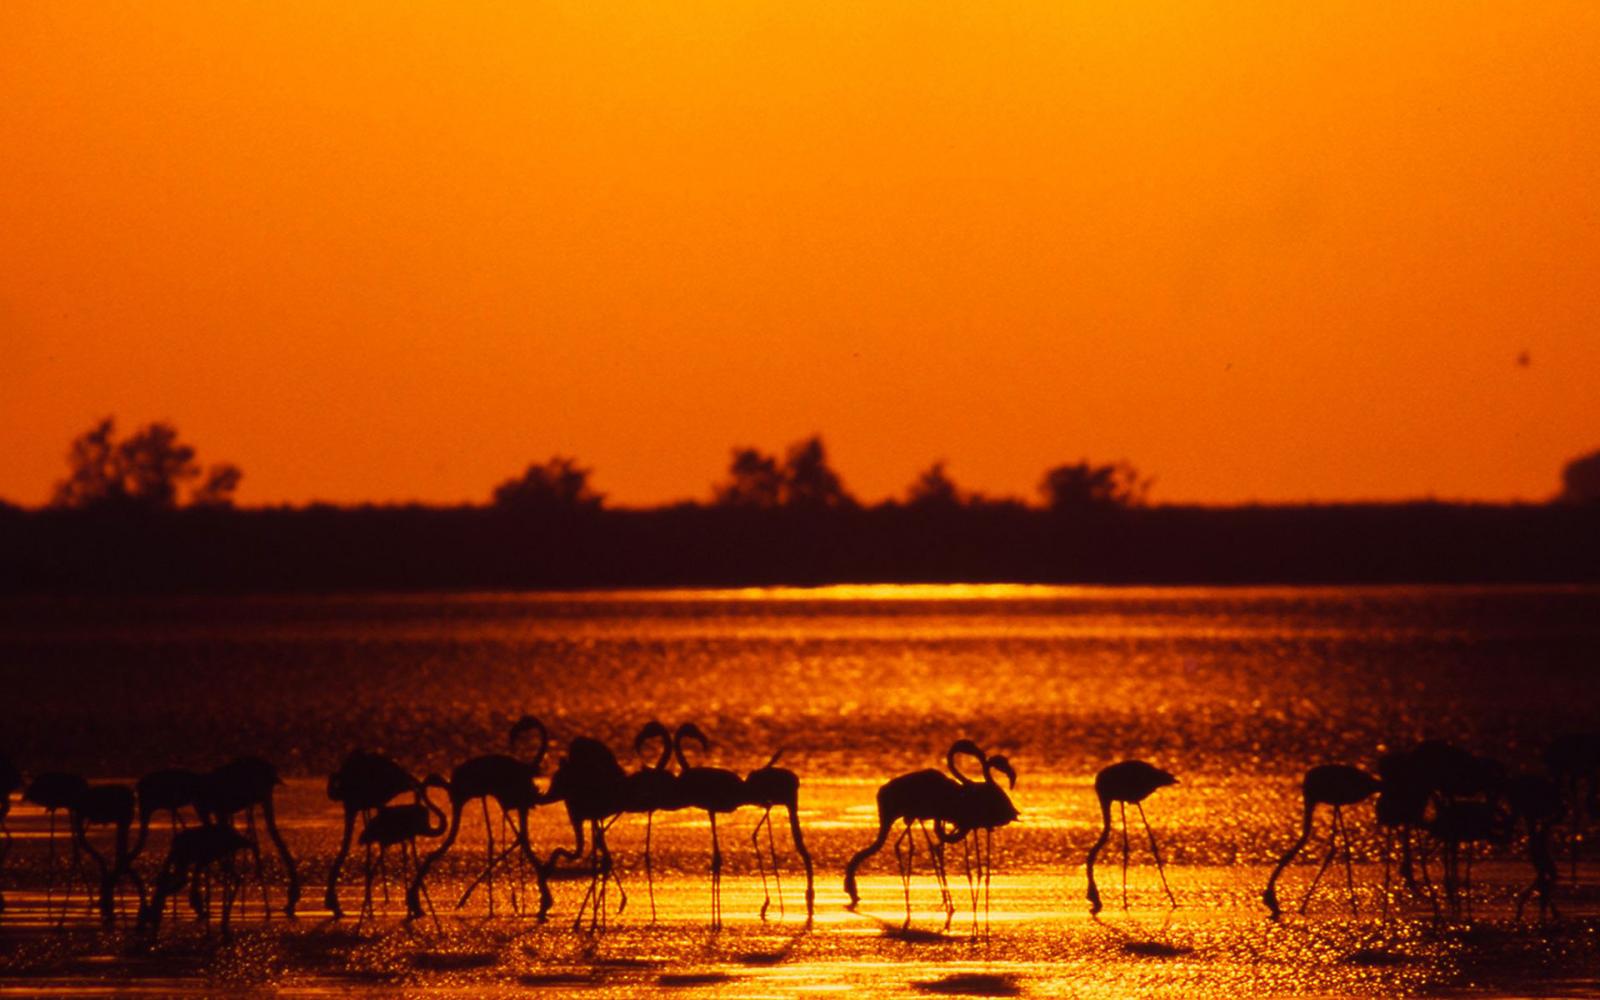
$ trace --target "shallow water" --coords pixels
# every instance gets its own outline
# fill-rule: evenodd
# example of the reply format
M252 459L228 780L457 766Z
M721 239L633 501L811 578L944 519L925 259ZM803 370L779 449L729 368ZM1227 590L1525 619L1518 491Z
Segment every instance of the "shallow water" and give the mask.
M1562 924L1514 923L1511 901L1527 878L1515 844L1475 869L1475 920L1436 925L1422 902L1397 895L1395 923L1379 927L1381 868L1369 805L1351 812L1360 917L1351 917L1342 869L1331 870L1308 916L1265 921L1259 888L1299 820L1298 776L1308 765L1337 759L1370 767L1380 749L1436 735L1530 766L1550 733L1594 725L1600 651L1600 590L1592 588L1118 589L1017 587L847 588L777 591L0 602L0 664L11 696L5 743L26 771L71 767L108 781L167 765L206 767L244 751L269 756L288 777L277 813L309 882L299 922L262 924L254 893L230 943L204 936L186 912L152 950L125 932L100 933L77 901L62 932L44 910L46 818L27 806L12 809L16 845L1 877L10 909L0 921L0 986L23 991L363 990L386 994L545 990L618 996L667 989L686 995L762 996L849 990L888 995L1378 995L1461 992L1477 995L1595 995L1600 977L1600 870L1564 892ZM354 745L390 753L421 774L503 746L506 724L526 710L543 718L558 742L582 732L624 748L645 719L696 720L715 742L706 762L748 771L778 750L802 779L802 826L818 872L816 925L805 931L797 865L781 820L785 918L762 923L750 810L719 824L727 860L724 931L707 931L709 830L703 815L671 814L654 823L657 919L652 925L641 857L643 820L624 818L610 835L631 898L604 934L575 933L570 924L584 882L561 882L549 924L514 916L504 881L490 922L480 893L460 912L452 906L483 858L480 819L430 886L442 923L401 924L399 891L373 920L330 924L317 908L340 817L323 793L323 776ZM861 912L843 910L842 863L875 832L874 790L887 776L937 764L956 736L970 736L1017 765L1019 822L997 833L988 932L973 939L968 893L953 849L957 918L948 934L920 843L911 936L898 935L904 901L888 847L864 869ZM1135 813L1129 911L1121 908L1116 839L1101 861L1104 920L1088 918L1081 863L1101 824L1091 785L1097 768L1129 755L1150 759L1182 779L1145 803L1180 909L1168 911ZM541 809L531 838L537 850L571 839L560 816ZM1282 897L1297 903L1315 867L1310 859L1287 873ZM166 844L159 831L141 865L149 875ZM361 892L354 862L344 900L353 914Z

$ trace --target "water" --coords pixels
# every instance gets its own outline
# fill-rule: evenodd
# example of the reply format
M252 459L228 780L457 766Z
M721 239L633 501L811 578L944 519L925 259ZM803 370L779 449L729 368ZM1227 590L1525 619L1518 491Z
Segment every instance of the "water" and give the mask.
M75 908L66 933L53 931L43 909L45 817L17 805L0 955L19 989L75 992L102 981L158 992L256 988L416 993L547 988L607 995L659 990L734 997L852 989L887 995L989 994L1376 995L1457 990L1488 995L1596 992L1596 875L1564 897L1567 922L1541 930L1511 922L1511 901L1527 877L1514 845L1475 870L1477 922L1435 929L1424 905L1398 898L1403 919L1381 934L1376 917L1381 873L1369 805L1352 811L1361 917L1351 918L1340 870L1305 918L1266 923L1257 899L1268 868L1296 831L1299 776L1308 765L1336 760L1371 767L1380 750L1439 735L1530 767L1551 733L1594 726L1600 652L1600 588L1115 589L1040 587L840 587L817 590L158 599L8 600L0 603L0 664L10 697L3 743L26 771L65 768L122 781L159 766L208 767L240 752L269 756L288 777L277 811L308 876L306 920L263 925L255 902L226 946L184 920L151 952L121 932L103 936ZM642 820L624 818L610 836L632 901L605 935L575 934L569 924L583 883L560 882L551 924L451 909L483 851L479 822L449 857L435 891L443 929L399 924L399 896L357 931L320 922L320 883L337 842L339 816L320 786L351 746L388 752L420 774L504 746L506 726L525 711L543 718L557 741L589 733L623 751L644 720L696 721L714 740L705 762L747 772L778 751L802 779L802 824L817 865L818 911L811 932L797 915L799 870L783 833L786 919L762 923L750 810L724 823L726 930L707 932L709 831L704 816L676 813L655 823L657 923L651 925L641 862ZM925 851L918 849L912 937L897 936L905 905L888 848L864 868L861 913L843 910L842 863L875 832L874 790L887 776L941 764L944 748L965 735L1017 765L1019 823L997 832L989 932L975 940L958 856L954 855L958 919L946 935ZM1148 758L1181 778L1146 801L1181 908L1169 914L1135 814L1130 909L1122 912L1116 840L1101 865L1106 920L1090 921L1083 898L1082 858L1100 830L1092 775L1122 757ZM534 847L571 840L555 810L538 812ZM1282 894L1297 902L1313 867L1290 870ZM147 870L166 847L156 834Z

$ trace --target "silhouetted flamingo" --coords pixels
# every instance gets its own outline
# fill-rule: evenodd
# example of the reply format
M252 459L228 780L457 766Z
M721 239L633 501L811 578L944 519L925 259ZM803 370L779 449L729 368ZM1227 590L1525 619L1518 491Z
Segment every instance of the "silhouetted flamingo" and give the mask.
M765 921L771 900L767 893L765 869L760 852L759 836L762 828L766 829L775 882L778 892L781 918L783 914L782 890L771 822L771 810L781 804L787 811L792 840L804 866L806 877L806 892L807 926L812 925L814 914L814 876L812 859L805 845L798 817L799 777L791 770L776 766L782 752L780 748L765 765L750 772L744 780L745 799L746 803L763 809L763 815L751 834L762 879L764 895L760 916Z
M503 856L495 856L487 800L493 798L504 814L517 816L512 849L520 849L522 858L533 863L538 874L542 916L548 910L551 900L542 862L532 850L528 840L528 813L545 800L535 785L550 743L543 723L531 716L524 716L511 728L510 741L513 745L526 732L538 732L539 747L527 762L505 754L491 754L473 758L457 766L446 784L451 806L450 823L443 842L421 862L407 892L408 920L423 916L421 894L428 871L451 847L460 833L464 808L474 800L483 800L484 819L487 839L485 869L468 889L458 905L464 905L477 883L487 880L489 884L489 910L493 913L493 869Z
M908 929L911 917L910 896L910 854L901 855L901 846L910 836L913 823L920 825L932 855L946 917L946 930L953 919L954 905L944 873L941 850L927 830L925 822L941 820L959 826L961 786L974 783L955 765L955 759L971 741L957 740L947 754L947 764L956 777L952 778L934 769L925 769L892 778L879 789L876 796L880 826L875 839L851 858L846 867L844 887L850 901L846 908L854 910L859 904L856 874L861 864L882 848L896 822L904 822L904 828L896 839L894 847L902 878L906 907L904 927ZM982 752L978 751L978 760L983 761Z
M1094 866L1098 854L1109 838L1111 826L1110 809L1112 801L1120 804L1122 824L1122 870L1123 908L1128 910L1127 875L1129 852L1126 812L1126 804L1134 803L1147 832L1162 885L1173 908L1178 905L1164 877L1164 867L1154 835L1142 808L1142 801L1159 788L1177 784L1179 780L1168 772L1140 760L1127 760L1106 767L1097 774L1094 784L1103 822L1101 834L1089 852L1087 862L1088 885L1087 894L1091 915L1098 914L1102 906L1094 875Z
M170 768L151 772L141 777L136 783L139 831L130 855L136 859L141 853L147 841L150 824L155 814L162 811L169 812L173 834L183 825L181 810L186 807L196 810L198 816L198 800L203 782L203 775L190 769Z
M57 810L66 809L69 820L69 840L72 846L71 865L63 906L62 919L64 920L71 896L71 886L80 872L79 840L71 832L70 821L77 802L89 785L81 775L64 772L45 772L35 776L24 792L24 800L43 808L49 815L49 825L46 900L46 913L50 912L56 869L55 830Z
M1576 884L1578 875L1579 845L1583 840L1587 821L1600 811L1600 732L1566 733L1557 737L1545 748L1544 761L1548 772L1569 807L1571 822L1568 841L1572 883Z
M1520 922L1526 902L1533 893L1538 893L1540 918L1558 917L1554 901L1554 885L1559 873L1551 843L1552 827L1565 816L1565 807L1556 783L1543 775L1522 775L1508 781L1505 791L1513 816L1525 824L1529 860L1534 870L1534 881L1518 895L1516 915Z
M167 857L155 879L155 890L150 902L141 908L139 923L157 933L167 897L181 890L187 882L191 888L191 900L195 902L197 910L209 924L209 898L200 905L200 880L212 869L220 866L224 888L222 928L226 935L233 900L238 893L242 879L234 866L234 857L241 851L252 848L251 842L227 824L207 824L181 830L174 835Z
M338 897L337 888L342 869L350 848L356 819L381 808L398 796L409 793L420 795L421 791L417 781L410 772L387 756L358 749L348 754L338 770L330 774L327 785L328 798L343 805L344 821L341 843L330 869L324 903L336 919L344 915Z
M11 806L11 797L22 785L22 775L13 762L8 757L0 756L0 874L3 874L5 861L10 852L12 837L6 822ZM0 892L0 914L4 914L5 904L3 892Z
M1342 822L1341 808L1361 802L1379 792L1380 784L1377 778L1357 768L1346 765L1319 765L1308 770L1302 782L1303 808L1303 822L1300 836L1278 862L1270 876L1262 897L1274 920L1280 919L1281 911L1275 891L1276 879L1310 839L1316 805L1329 805L1332 809L1332 825L1330 829L1328 853L1306 893L1300 909L1304 915L1318 883L1337 852L1337 838L1343 838L1352 913L1358 913L1353 883L1348 837Z
M132 878L142 907L145 901L142 882L130 864L130 835L135 813L135 795L133 789L124 784L89 785L78 798L73 809L73 834L79 846L95 863L101 875L99 905L103 921L109 926L115 919L115 889L124 876ZM87 837L87 828L90 824L114 826L115 830L113 857L109 862Z
M574 850L558 847L551 849L547 864L549 872L562 860L578 861L585 857L583 825L588 824L591 832L591 844L587 853L591 860L591 882L575 916L574 927L581 928L584 911L592 902L591 929L598 927L605 917L605 885L615 878L605 831L609 821L625 809L628 777L611 750L600 741L589 737L576 737L570 743L553 776L543 801L563 803L575 838ZM626 897L618 881L622 899L619 913L626 904Z
M1391 841L1398 837L1401 849L1400 874L1409 891L1429 902L1437 915L1439 903L1428 879L1425 856L1421 858L1423 879L1420 886L1416 880L1413 864L1414 846L1412 840L1413 831L1424 828L1427 811L1437 789L1438 777L1432 773L1426 755L1413 750L1385 753L1378 760L1379 791L1375 806L1376 823L1386 832L1383 842L1383 873L1382 919L1386 924L1389 916L1390 890Z
M652 720L642 727L634 742L635 753L642 755L646 744L652 740L660 740L661 750L654 764L646 764L627 775L623 790L624 811L630 813L644 813L646 818L645 863L652 921L657 918L653 890L652 837L653 816L656 811L677 809L681 804L678 800L677 777L669 768L673 756L674 742L672 733L662 722Z
M379 868L388 848L399 845L402 849L402 877L418 863L416 842L419 837L435 838L443 834L448 827L445 813L427 796L427 789L436 787L448 790L448 782L440 775L432 772L416 790L420 801L413 803L384 805L372 811L360 834L359 843L370 850L364 872L363 916L373 914L372 891L375 867L371 864L370 848L376 846L380 853ZM423 886L424 898L432 914L432 906Z
M944 818L935 822L941 843L960 841L963 845L964 864L973 911L973 931L977 934L979 894L983 897L983 911L987 928L991 894L993 833L996 828L1015 822L1019 815L1007 792L993 778L997 772L1008 778L1008 789L1015 789L1016 772L1004 755L988 756L974 746L983 761L983 783L968 782L961 785L958 801L958 828L952 831ZM973 877L973 854L977 859L977 881ZM977 835L981 831L984 838L980 841Z
M262 894L264 910L269 918L271 911L254 822L255 809L259 807L269 836L278 852L287 875L287 901L284 908L285 915L292 918L301 893L300 882L295 862L276 824L273 790L282 782L272 764L258 757L244 755L203 775L198 798L199 812L205 822L231 826L235 815L243 811L246 815L249 841Z
M712 891L712 928L722 927L722 915L720 894L722 863L716 816L720 813L731 813L747 801L744 780L733 771L722 768L689 765L684 752L684 743L691 740L698 743L701 753L709 749L709 740L694 723L685 723L675 732L674 749L681 768L677 784L679 800L686 806L704 810L709 817L713 846L710 871Z
M1471 881L1472 845L1479 843L1504 844L1510 837L1511 816L1494 803L1474 800L1444 802L1427 824L1428 831L1444 845L1446 894L1453 915L1461 911L1461 897L1465 898L1466 917L1471 920ZM1463 851L1465 855L1465 876L1460 870Z

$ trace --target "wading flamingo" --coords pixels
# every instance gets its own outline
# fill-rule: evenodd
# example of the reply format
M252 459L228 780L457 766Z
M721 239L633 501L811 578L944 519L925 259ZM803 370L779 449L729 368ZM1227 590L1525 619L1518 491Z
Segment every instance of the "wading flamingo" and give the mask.
M646 817L645 864L652 922L657 918L653 887L652 837L654 814L659 811L681 808L677 785L677 775L670 770L675 745L672 733L663 723L653 720L643 726L634 741L634 752L642 756L646 745L653 740L660 741L661 749L653 764L646 763L626 777L623 789L623 812L636 814L643 813Z
M131 878L138 894L140 907L145 903L143 883L130 865L130 835L135 816L135 793L131 787L118 784L90 785L80 796L73 811L73 835L81 850L93 860L100 873L99 906L103 922L109 926L114 922L116 889L124 877ZM112 857L109 861L88 838L88 828L90 824L114 826L114 841Z
M197 802L202 820L207 823L230 826L238 812L246 813L247 834L266 913L270 919L271 911L255 825L255 809L260 808L268 834L279 855L287 875L287 899L283 913L292 919L301 894L301 887L297 867L279 830L275 819L274 790L282 782L274 766L262 758L245 755L203 775Z
M618 913L626 906L626 894L614 873L611 855L605 839L605 829L626 807L625 789L628 777L611 750L599 740L581 736L573 739L558 766L543 801L563 803L574 834L575 848L555 847L550 853L544 880L561 860L578 861L585 857L584 826L589 825L591 840L587 855L591 861L591 880L574 919L574 929L581 928L585 910L592 904L591 929L598 929L604 921L606 885L616 880L621 900ZM541 910L541 918L548 910Z
M978 750L982 756L984 781L961 784L957 806L958 829L953 832L942 818L935 823L941 844L959 841L963 844L964 865L973 911L973 934L978 932L979 897L981 893L985 926L987 930L991 891L993 833L996 828L1010 824L1018 818L1018 813L1007 792L1016 787L1016 772L1004 755L989 756ZM993 776L997 773L1005 775L1009 782L1003 790ZM974 878L974 856L976 856L976 882Z
M223 882L222 931L227 935L232 904L243 881L234 864L235 855L252 847L248 839L226 824L204 824L178 831L174 836L166 859L156 877L153 897L141 910L139 924L157 934L167 898L189 885L191 903L209 928L210 910L209 898L210 872L217 869Z
M733 771L722 768L690 765L684 753L684 742L691 741L697 743L702 754L710 748L709 740L694 723L683 723L674 735L674 750L680 765L677 793L684 806L705 810L709 818L712 840L711 873L711 925L714 930L722 926L721 889L722 858L717 826L717 815L732 813L747 802L748 797L743 778Z
M371 814L401 795L412 794L421 797L423 793L415 777L402 766L387 756L358 749L348 754L338 770L329 775L327 786L328 798L343 805L344 822L341 843L330 868L324 902L336 920L344 916L337 891L339 879L350 848L357 818L365 816L370 822Z
M980 763L985 757L971 740L957 740L947 753L946 761L955 778L934 769L925 769L892 778L878 789L876 797L880 827L874 840L852 857L846 866L844 888L850 900L846 908L853 910L860 904L856 873L861 865L884 846L895 823L905 824L894 844L905 896L906 914L902 929L909 928L911 916L910 895L911 851L901 846L910 839L913 824L919 825L930 850L946 916L945 929L953 920L954 908L943 866L942 848L928 831L926 822L944 820L950 825L960 827L960 798L962 785L974 783L955 764L957 756L975 755Z
M1352 914L1358 913L1353 880L1348 837L1342 819L1342 808L1360 803L1376 794L1381 787L1378 779L1355 767L1334 764L1315 766L1307 771L1302 783L1303 813L1302 829L1298 838L1282 856L1274 867L1262 896L1274 921L1281 917L1281 909L1275 890L1276 881L1284 870L1310 839L1316 807L1325 804L1333 809L1328 851L1301 904L1300 911L1304 915L1321 878L1337 853L1339 839L1343 841Z
M359 843L368 850L364 870L364 893L361 913L363 917L373 915L373 885L375 870L383 871L383 859L390 847L400 846L402 856L402 882L419 863L416 842L420 838L437 838L447 830L447 821L444 811L431 800L427 791L432 788L448 789L448 782L440 775L432 772L416 789L418 802L401 804L386 804L371 811L359 837ZM424 888L424 899L437 927L438 922ZM379 859L375 867L372 862L371 849L378 847Z
M528 732L538 732L539 746L532 758L526 761L504 754L490 754L470 759L454 768L446 785L451 807L450 823L443 842L421 862L407 892L408 920L423 916L422 895L427 872L449 851L461 831L463 811L473 800L483 800L483 814L487 839L485 868L457 905L464 905L476 885L487 879L489 887L489 912L494 914L493 870L505 855L495 856L487 800L493 798L504 814L517 816L513 844L507 850L520 849L522 859L533 864L538 877L541 900L540 915L548 910L551 898L544 874L544 864L532 850L528 840L528 813L545 800L535 785L550 742L543 723L531 716L524 716L511 728L510 741L513 747Z
M1111 829L1111 804L1116 801L1120 806L1122 826L1122 874L1123 908L1128 910L1127 879L1129 852L1126 804L1135 804L1147 833L1162 885L1172 907L1176 909L1176 901L1165 879L1164 868L1155 837L1142 808L1143 800L1160 788L1177 784L1179 780L1168 772L1140 760L1127 760L1106 767L1097 774L1094 785L1103 821L1100 836L1090 850L1086 864L1088 879L1087 897L1092 915L1099 914L1102 906L1094 875L1095 860L1109 838Z
M805 845L798 817L799 777L794 771L776 766L783 751L778 750L765 765L750 772L744 780L745 803L763 809L763 815L751 834L763 885L764 900L760 913L761 919L765 922L770 905L770 897L767 893L766 868L762 860L759 836L765 827L775 883L777 887L781 919L783 913L782 891L775 845L772 832L771 810L781 804L787 811L792 841L802 861L806 877L806 891L807 927L811 926L814 916L814 876L812 859Z
M50 913L56 872L56 819L58 810L66 810L69 823L69 840L71 844L71 861L61 917L64 922L70 901L72 886L81 875L78 839L71 832L72 817L77 802L89 785L81 775L65 772L43 772L35 776L24 791L23 799L44 809L49 814L49 824L46 899L46 914Z

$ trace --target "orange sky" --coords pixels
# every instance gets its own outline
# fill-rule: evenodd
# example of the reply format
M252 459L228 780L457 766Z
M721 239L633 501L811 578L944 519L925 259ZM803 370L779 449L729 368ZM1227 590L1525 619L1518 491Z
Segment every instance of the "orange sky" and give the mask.
M1157 478L1155 501L1548 497L1566 460L1600 445L1600 7L1590 3L1284 4L650 2L141 4L6 1L0 27L0 498L45 501L70 439L101 415L173 421L207 459L244 466L243 502L480 499L529 460L567 452L596 468L595 485L621 504L706 496L736 443L773 448L820 430L848 486L867 499L900 492L922 466L941 456L958 482L992 493L1031 493L1043 469L1062 460L1126 458Z

